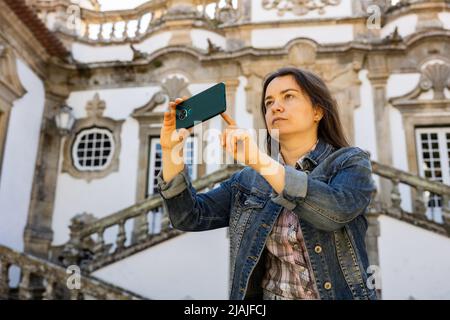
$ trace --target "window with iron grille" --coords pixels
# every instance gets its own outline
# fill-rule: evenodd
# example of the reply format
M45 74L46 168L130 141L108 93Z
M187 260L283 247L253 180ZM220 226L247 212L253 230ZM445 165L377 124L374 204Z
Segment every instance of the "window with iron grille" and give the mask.
M112 159L114 151L114 140L112 134L109 130L103 128L93 127L95 128L86 129L79 132L74 142L72 152L73 162L76 169L80 171L100 171L108 167Z

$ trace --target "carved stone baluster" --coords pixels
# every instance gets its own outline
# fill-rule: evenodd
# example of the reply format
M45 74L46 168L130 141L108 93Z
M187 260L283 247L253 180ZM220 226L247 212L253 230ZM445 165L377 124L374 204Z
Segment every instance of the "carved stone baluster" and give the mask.
M7 299L9 294L9 269L10 265L7 261L3 260L0 260L0 299Z
M56 298L55 295L55 291L56 279L52 276L50 276L47 280L47 282L44 294L43 295L43 300L53 300Z
M135 33L135 37L137 37L141 34L145 32L141 32L142 22L142 18L141 16L138 20L137 28Z
M119 227L116 243L116 252L121 251L125 246L126 238L125 225L125 221L123 220L122 219L119 223L118 227Z
M100 23L98 34L97 40L100 41L104 40L103 33L103 31L104 23Z
M148 229L148 213L145 211L138 217L143 220L140 220L139 223L140 223L139 227L139 231L138 240L140 241L144 241L147 239L149 230Z
M123 21L125 22L123 34L123 39L128 39L129 37L128 35L129 21Z
M399 180L397 179L392 179L393 187L392 186L391 197L391 207L389 210L391 213L397 217L401 218L403 211L401 207L401 201L402 201L400 192L399 191Z
M111 29L107 34L105 38L108 41L112 41L113 39L113 32L114 22L115 21L111 22ZM109 26L109 23L108 24Z
M104 233L104 229L102 228L97 234L97 239L96 243L94 247L94 259L98 259L102 257L104 253L105 247L104 236L103 238Z
M161 209L163 213L162 215L161 222L161 233L167 230L171 229L171 225L168 214L167 214L166 210L162 209Z
M90 24L86 23L85 22L85 26L84 29L85 27L84 36L83 35L84 39L89 40L91 37L90 33L91 27L90 29Z
M19 286L19 299L24 300L28 300L32 299L32 293L30 289L31 279L31 272L32 272L31 268L27 266L23 266L21 270L22 276L21 275L21 280Z
M111 37L111 41L113 41L117 40L116 31L116 23L118 22L114 21L112 23Z
M442 213L444 225L447 231L449 236L450 236L450 195L448 195L444 194L443 196L442 194Z
M428 202L425 198L424 189L421 187L416 187L416 197L414 201L414 214L422 218L426 217L427 203Z

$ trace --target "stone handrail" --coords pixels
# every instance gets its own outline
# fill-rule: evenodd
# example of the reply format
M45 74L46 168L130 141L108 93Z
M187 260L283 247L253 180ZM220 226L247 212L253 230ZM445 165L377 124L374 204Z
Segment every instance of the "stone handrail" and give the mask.
M63 265L80 264L80 256L87 252L88 256L91 255L92 261L86 264L85 270L92 271L103 265L100 261L105 259L109 262L115 261L127 255L127 254L136 252L136 248L140 243L155 244L176 235L180 234L180 232L171 228L168 216L165 212L160 223L160 232L156 234L149 233L148 220L148 215L162 206L162 198L158 195L154 195L136 204L103 218L96 220L90 215L82 214L73 218L70 227L70 240L60 254ZM193 187L199 191L212 186L228 178L234 172L243 167L239 165L227 165L222 170L218 170L193 182ZM135 223L135 232L132 245L127 247L125 243L129 240L125 228L125 223L132 219ZM117 227L118 231L116 235L114 244L106 244L104 238L105 230L112 227ZM110 252L110 246L115 246L113 252Z
M374 202L372 208L375 212L382 213L429 230L443 235L450 236L450 208L449 204L450 198L450 186L437 181L433 181L395 168L372 161L372 165L373 173L384 179L388 179L392 184L392 189L390 193L390 204L384 203L380 201ZM442 206L442 217L443 223L437 223L427 218L426 213L427 213L429 197L434 194L440 197ZM404 184L412 188L411 196L412 206L412 212L407 212L401 207L402 199L399 188L400 184Z
M0 299L9 299L14 298L11 292L15 290L10 287L9 272L10 266L16 266L20 268L21 277L18 289L18 294L15 298L27 300L30 299L43 299L47 300L60 299L88 299L138 300L145 299L144 297L107 283L99 279L81 274L79 279L80 283L79 289L69 290L67 285L68 279L73 273L67 272L65 268L54 264L50 262L24 253L20 253L4 246L0 246ZM36 277L42 281L37 287L36 285ZM61 296L61 290L65 293Z
M80 7L63 0L53 1L41 1L33 2L32 5L38 15L52 31L59 31L67 35L72 36L81 41L99 43L121 42L138 39L151 31L153 26L157 26L162 18L165 17L170 10L170 1L160 0L155 0L147 2L133 9L106 11L97 11ZM206 18L205 9L206 5L220 2L217 0L192 0L192 6L201 6L200 10L188 13L195 18Z
M167 214L164 211L161 223L161 231L157 234L149 234L148 221L148 214L154 210L162 206L162 200L158 194L130 207L113 214L97 220L85 221L74 220L71 226L71 238L68 252L74 252L73 248L82 248L92 252L91 261L88 265L87 271L92 271L110 263L117 261L148 247L182 233L171 228ZM450 198L450 186L435 181L431 181L391 167L372 160L373 174L392 181L391 204L372 202L370 210L379 214L385 214L445 235L450 235L450 224L448 202ZM212 187L216 184L230 177L232 173L241 168L241 165L231 165L205 176L193 182L193 186L199 191L208 187ZM426 218L427 202L424 192L430 192L442 196L444 223L440 224ZM401 207L401 196L398 188L400 183L408 185L416 190L414 201L414 209L412 213L405 212ZM134 241L129 245L125 245L128 239L125 230L125 223L131 219L139 222ZM104 238L105 229L112 227L117 227L114 244L106 244ZM70 264L75 262L70 257L66 258Z

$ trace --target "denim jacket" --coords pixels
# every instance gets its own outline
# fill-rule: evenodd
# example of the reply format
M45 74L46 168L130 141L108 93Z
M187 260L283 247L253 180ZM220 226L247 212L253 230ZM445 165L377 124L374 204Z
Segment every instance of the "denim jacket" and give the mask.
M369 265L365 244L365 237L368 225L365 214L375 188L371 173L371 162L367 153L356 146L337 149L320 139L317 146L304 157L302 164L304 170L300 171L289 165L285 165L285 186L281 193L277 194L263 177L250 167L245 167L215 188L205 193L197 193L193 187L186 168L167 183L162 180L162 171L157 177L157 188L163 199L163 204L168 213L173 227L183 231L202 231L225 227L229 227L230 243L230 263L229 296L232 300L253 299L262 299L262 291L261 284L264 273L266 252L265 243L283 207L290 209L298 216L319 293L321 299L376 299L375 290L368 287L368 278L367 269Z

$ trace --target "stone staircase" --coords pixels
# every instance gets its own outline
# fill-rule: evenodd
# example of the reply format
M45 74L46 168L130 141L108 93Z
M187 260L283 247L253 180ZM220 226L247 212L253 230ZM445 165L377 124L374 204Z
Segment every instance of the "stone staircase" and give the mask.
M0 300L5 299L18 299L22 300L37 299L49 300L56 299L69 299L78 300L87 299L139 300L147 298L110 284L97 278L80 273L78 279L73 278L75 276L72 271L50 262L24 253L21 253L6 247L0 245ZM20 268L20 281L18 287L11 287L10 280L10 268L13 266Z
M89 273L126 258L136 253L184 233L171 228L167 213L164 211L159 232L155 234L149 233L148 220L150 214L162 206L162 200L159 195L154 195L148 199L101 219L96 219L91 215L86 214L77 216L72 220L70 238L69 242L60 248L54 248L54 257L60 257L59 261L66 265L74 264L81 265L84 270ZM450 210L449 206L450 192L450 186L437 182L428 180L400 170L372 161L374 175L391 182L391 190L387 192L379 192L372 201L368 212L369 228L367 241L372 263L377 264L377 216L386 215L445 236L450 236ZM243 167L235 164L226 166L222 169L205 176L193 182L193 186L199 191L203 191L228 178L235 170L239 170ZM435 194L441 196L443 223L437 223L428 219L426 215L428 200L427 194ZM411 187L412 192L413 212L405 212L401 206L402 199L399 190L399 184L405 184ZM133 239L129 239L125 230L125 226L128 220L133 220L135 226ZM109 228L115 228L117 232L112 240L107 243L104 238L105 230Z
M160 231L156 233L149 232L149 215L162 208L162 200L158 194L143 201L98 220L92 214L82 214L74 217L70 226L70 240L62 246L52 247L49 257L50 261L44 260L0 246L0 298L32 299L37 298L48 299L61 298L81 299L85 298L104 299L142 299L145 298L90 276L90 273L184 233L171 227L167 214L164 211L160 224ZM378 264L378 251L377 238L379 234L377 218L381 215L386 215L433 232L450 237L450 186L430 180L372 161L373 175L391 182L391 190L379 190L370 203L368 215L369 227L366 241L371 264ZM230 177L237 170L241 170L242 166L234 164L193 181L193 186L199 191L205 191ZM82 274L81 278L82 290L68 290L56 284L66 283L67 275L65 267L71 265L79 266ZM428 200L433 193L441 198L443 223L438 223L427 218ZM402 209L402 199L399 189L401 184L411 187L412 205L413 209L410 213ZM18 288L10 288L8 284L8 270L11 265L18 265L21 269L21 280ZM134 231L131 237L124 227L131 219L134 223ZM105 230L112 228L117 230L113 238L105 239ZM38 278L41 286L32 285L32 275Z
M141 251L184 233L171 227L167 213L163 213L159 233L150 233L148 225L149 215L156 210L162 209L162 198L157 194L141 202L101 219L95 219L92 215L84 214L76 216L72 219L70 227L70 241L62 247L54 247L52 251L53 261L67 265L80 265L83 270L89 273ZM237 170L243 169L241 165L230 165L194 181L193 186L199 191L203 191L228 178ZM107 228L115 228L117 232L112 243L106 243L104 235ZM125 230L125 225L129 220L133 220L135 226L133 239L129 239ZM129 245L125 245L128 240L132 240Z

